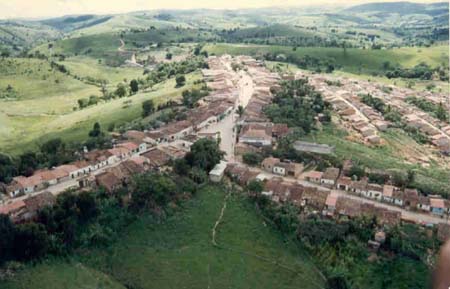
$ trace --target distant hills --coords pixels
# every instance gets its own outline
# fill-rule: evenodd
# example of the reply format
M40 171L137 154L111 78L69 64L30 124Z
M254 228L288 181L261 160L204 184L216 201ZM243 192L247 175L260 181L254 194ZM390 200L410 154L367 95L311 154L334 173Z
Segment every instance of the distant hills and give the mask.
M395 13L396 14L404 15L413 14L425 14L433 16L448 14L449 8L449 3L447 2L434 3L428 4L408 2L386 2L382 3L380 2L378 3L371 3L363 4L351 7L344 10L344 12L351 13L364 13L381 12L391 14Z
M4 47L19 51L23 49L30 48L38 44L64 37L75 37L134 30L145 30L151 28L164 28L177 27L216 31L235 29L242 30L234 33L229 37L239 38L249 34L253 37L267 34L263 27L275 25L275 30L271 29L270 33L286 37L304 37L313 33L322 38L337 37L342 37L330 31L332 27L335 31L346 31L382 35L390 42L397 37L405 37L405 32L398 29L404 27L411 29L428 27L429 31L419 35L407 33L411 40L426 34L429 39L443 40L448 28L449 3L445 2L428 4L408 2L399 2L379 3L375 2L354 6L342 10L316 7L268 8L233 10L214 10L208 9L143 11L111 15L74 15L41 20L10 20L0 21L0 49ZM433 36L437 28L439 32L439 37ZM279 27L284 27L286 31L281 31ZM344 37L351 37L347 33Z

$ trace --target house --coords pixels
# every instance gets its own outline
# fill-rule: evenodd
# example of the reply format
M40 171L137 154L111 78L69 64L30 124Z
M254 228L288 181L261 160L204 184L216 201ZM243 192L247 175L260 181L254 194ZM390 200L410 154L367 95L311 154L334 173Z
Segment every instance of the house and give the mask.
M398 206L402 207L404 204L403 196L404 194L403 192L399 190L395 190L393 193L393 203Z
M90 164L93 169L93 170L97 170L110 164L110 158L112 154L106 150L94 150L84 154L84 160L86 160Z
M272 133L270 127L258 124L247 124L242 127L239 136L239 142L259 147L266 146L272 146Z
M224 175L225 170L227 166L227 162L223 161L221 161L210 171L209 176L211 181L214 182L220 182L222 179Z
M274 165L273 170L274 173L279 175L286 176L298 177L298 175L302 172L303 168L302 164L294 163L279 162Z
M91 165L87 161L83 160L81 161L77 161L71 164L77 168L77 170L72 174L76 177L79 177L88 174L94 170Z
M336 187L340 190L344 190L346 191L350 190L350 188L352 181L350 177L342 176L338 178Z
M323 172L315 171L307 171L303 176L305 180L310 182L319 184L321 181L323 174Z
M142 156L148 159L150 168L158 170L169 163L171 159L169 155L165 152L161 150L156 148L149 151L143 154Z
M23 202L25 203L26 211L21 215L22 220L29 220L34 219L37 215L38 212L45 207L54 205L56 201L56 198L52 193L48 192L44 192L37 194L24 199Z
M394 192L395 188L394 186L385 184L383 187L383 192L382 197L383 201L390 203L393 203L394 201Z
M335 186L336 181L339 176L340 171L338 168L330 167L332 168L327 168L322 176L320 183L326 186L333 187Z
M183 120L177 122L171 123L165 127L161 130L165 141L168 142L178 139L180 139L190 134L194 131L194 128L191 122L187 120Z
M62 182L67 180L76 178L77 173L79 169L78 167L72 164L68 164L66 165L62 165L58 167L55 168L55 173L57 177L60 176L60 179L58 179L58 182Z
M405 188L403 197L404 205L405 206L409 208L417 208L417 205L419 201L419 194L417 190L415 189L406 189Z
M311 207L320 211L322 211L325 205L327 198L329 194L329 191L321 190L318 189L314 187L305 187L303 194L303 198L305 201L306 205Z
M335 193L330 193L327 197L325 204L325 206L326 214L333 215L336 209L337 199L338 201L338 195Z
M121 187L122 187L123 184L121 179L117 177L114 173L110 172L107 171L102 173L95 176L96 182L99 187L101 187L105 188L107 192L112 193Z
M337 199L336 206L336 211L339 215L351 217L356 217L360 215L361 213L360 207L361 203L359 201L345 197L340 197Z
M427 197L423 196L419 196L417 205L417 209L422 210L420 211L430 212L430 199Z
M264 170L271 173L274 172L274 168L276 164L280 163L280 159L279 158L269 157L267 158L266 158L262 161L261 165Z
M444 199L436 198L431 198L430 201L430 207L431 213L437 215L442 216L445 212L445 206Z
M13 222L16 222L20 220L20 216L26 211L26 206L23 200L14 200L14 201L4 204L0 206L0 214L8 215Z
M279 139L285 136L289 133L289 129L287 125L288 124L274 124L272 128L272 135L274 138Z
M367 187L367 191L365 195L367 197L372 199L381 200L383 195L383 186L382 186L378 184L368 184Z
M124 142L116 145L116 148L123 148L127 150L126 157L129 157L133 155L139 154L141 151L142 149L142 152L146 150L146 144L144 143L140 144L143 146L141 146L133 142Z
M351 183L350 190L351 191L357 194L362 195L366 195L367 193L367 184L368 186L367 180L363 179L362 180L356 181L354 181Z

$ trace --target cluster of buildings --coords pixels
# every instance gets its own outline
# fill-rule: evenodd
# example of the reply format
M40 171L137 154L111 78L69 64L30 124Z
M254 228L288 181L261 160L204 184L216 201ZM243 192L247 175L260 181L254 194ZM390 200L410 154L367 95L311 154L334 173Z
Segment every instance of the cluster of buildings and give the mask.
M332 78L328 76L301 73L297 73L296 77L302 77L307 76L310 82L316 89L322 93L325 99L331 103L334 109L341 117L345 125L354 129L360 133L368 143L378 144L381 140L376 131L384 131L389 127L390 123L384 119L382 114L366 104L362 103L360 95L365 95L370 94L372 97L381 99L387 105L399 112L405 124L411 127L416 128L425 135L429 137L429 141L437 147L441 152L450 153L450 125L421 110L412 104L407 102L408 97L415 97L419 99L424 99L436 105L441 103L448 109L446 94L434 93L427 91L415 91L410 89L393 86L381 86L376 83L359 80L358 81L345 78Z
M368 182L367 177L360 180L354 180L340 173L339 168L327 168L324 172L314 171L306 172L303 176L304 179L312 183L321 185L326 187L333 188L366 198L411 210L442 216L446 214L450 214L450 201L438 196L423 196L415 189L401 189L390 184L386 184L382 185Z

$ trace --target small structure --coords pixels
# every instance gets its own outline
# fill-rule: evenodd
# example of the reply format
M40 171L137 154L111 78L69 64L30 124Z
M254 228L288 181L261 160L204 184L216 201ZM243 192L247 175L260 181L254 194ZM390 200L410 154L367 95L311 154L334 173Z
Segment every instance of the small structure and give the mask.
M323 172L317 171L309 171L304 174L304 178L305 180L310 182L319 184L321 181L323 174Z
M430 201L430 207L431 213L438 215L443 215L445 211L445 204L443 199L435 198L431 198Z
M209 176L211 181L214 182L220 182L222 179L224 175L225 170L227 166L227 162L223 161L221 161L210 171Z
M299 151L304 152L314 153L321 154L331 154L334 152L335 148L331 146L324 144L320 144L307 142L301 141L296 141L294 144L294 148Z

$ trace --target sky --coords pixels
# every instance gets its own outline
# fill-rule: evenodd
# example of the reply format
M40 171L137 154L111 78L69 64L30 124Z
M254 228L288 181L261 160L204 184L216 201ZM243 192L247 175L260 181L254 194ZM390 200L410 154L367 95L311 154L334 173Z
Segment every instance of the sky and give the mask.
M166 9L183 9L202 8L225 9L235 9L265 7L276 6L282 7L291 6L299 6L335 4L352 5L370 2L388 2L393 0L275 0L237 0L233 1L227 0L0 0L0 18L38 18L59 16L77 14L105 14L120 13L143 10ZM445 0L423 0L421 1L413 1L426 3L447 1Z

